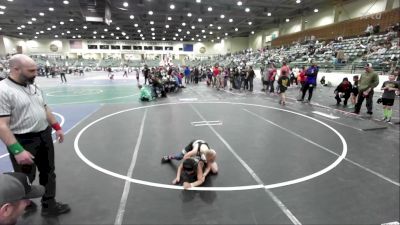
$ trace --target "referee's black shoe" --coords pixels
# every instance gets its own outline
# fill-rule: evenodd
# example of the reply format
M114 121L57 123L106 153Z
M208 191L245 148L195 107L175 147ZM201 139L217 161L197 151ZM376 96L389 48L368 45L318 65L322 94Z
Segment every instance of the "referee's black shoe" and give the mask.
M70 212L71 209L70 208L68 204L64 204L60 202L55 202L52 204L42 204L42 208L41 215L44 216L56 216Z

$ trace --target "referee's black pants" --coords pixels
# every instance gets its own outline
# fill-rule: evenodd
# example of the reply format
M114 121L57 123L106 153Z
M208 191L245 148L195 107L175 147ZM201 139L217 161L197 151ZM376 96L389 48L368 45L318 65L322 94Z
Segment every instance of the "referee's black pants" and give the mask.
M10 158L15 172L21 172L26 174L29 178L30 182L34 181L36 174L36 167L39 172L39 183L45 187L45 193L42 199L42 203L48 204L52 204L55 200L56 190L56 179L54 159L54 147L51 132L52 130L50 126L43 131L36 133L19 134L15 134L16 138L21 145L35 157L33 165L19 165L16 161L13 154L10 154Z

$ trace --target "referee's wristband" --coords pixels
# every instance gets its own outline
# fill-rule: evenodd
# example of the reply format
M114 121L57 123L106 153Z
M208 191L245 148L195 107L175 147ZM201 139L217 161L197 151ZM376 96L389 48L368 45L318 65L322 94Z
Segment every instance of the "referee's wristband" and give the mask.
M54 123L53 125L52 123L52 128L57 131L59 130L63 130L62 129L59 123Z
M20 153L24 151L24 148L17 142L13 144L8 146L9 151L14 155L18 155Z

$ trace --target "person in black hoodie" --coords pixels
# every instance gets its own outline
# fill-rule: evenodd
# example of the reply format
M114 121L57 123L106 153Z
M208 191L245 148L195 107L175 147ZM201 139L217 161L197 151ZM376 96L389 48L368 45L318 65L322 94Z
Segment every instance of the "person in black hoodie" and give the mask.
M345 77L341 83L337 86L334 92L335 94L335 98L337 102L337 104L338 106L341 102L341 98L344 98L344 105L342 106L346 107L347 105L348 100L352 91L352 86L347 77Z

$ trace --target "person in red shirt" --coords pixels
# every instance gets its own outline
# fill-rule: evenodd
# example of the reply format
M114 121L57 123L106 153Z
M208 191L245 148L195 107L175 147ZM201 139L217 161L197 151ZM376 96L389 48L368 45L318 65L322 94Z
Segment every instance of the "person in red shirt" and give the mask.
M268 71L269 75L269 84L266 89L266 93L268 89L270 86L270 93L274 93L274 84L275 78L277 71L274 64L272 63Z
M220 72L217 64L215 67L214 65L213 72L213 81L212 85L214 88L217 84L216 85L218 77L218 76Z

